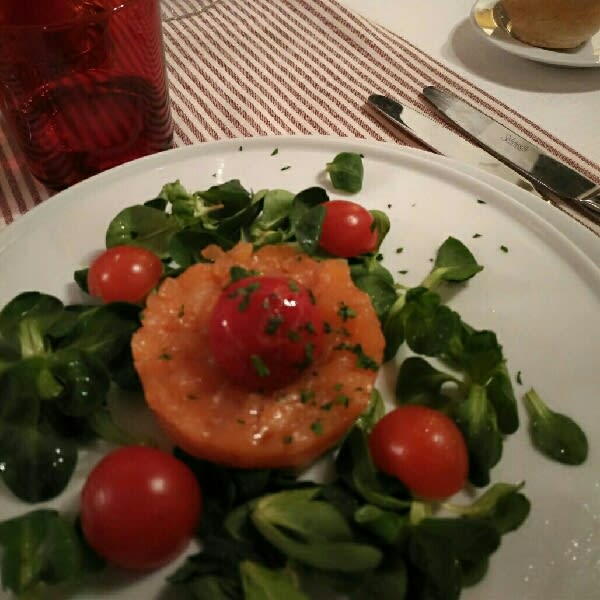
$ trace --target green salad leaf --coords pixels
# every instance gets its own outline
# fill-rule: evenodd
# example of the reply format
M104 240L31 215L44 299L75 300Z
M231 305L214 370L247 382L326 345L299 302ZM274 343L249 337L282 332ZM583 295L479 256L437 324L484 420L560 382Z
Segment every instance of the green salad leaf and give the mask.
M356 153L347 152L343 152L336 155L332 161L326 165L326 170L329 175L334 188L351 193L358 193L362 188L364 173L364 169L361 155Z

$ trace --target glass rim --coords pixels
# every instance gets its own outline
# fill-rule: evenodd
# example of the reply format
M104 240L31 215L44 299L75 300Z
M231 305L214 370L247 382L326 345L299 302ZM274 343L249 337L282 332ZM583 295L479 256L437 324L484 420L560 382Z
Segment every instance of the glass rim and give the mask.
M0 22L0 34L7 32L14 32L35 31L38 33L53 32L65 30L77 25L77 26L109 19L114 15L136 3L149 0L121 0L118 4L112 7L108 8L103 7L103 10L97 14L80 16L66 21L62 21L50 24L4 24ZM160 11L160 0L150 0L159 5Z

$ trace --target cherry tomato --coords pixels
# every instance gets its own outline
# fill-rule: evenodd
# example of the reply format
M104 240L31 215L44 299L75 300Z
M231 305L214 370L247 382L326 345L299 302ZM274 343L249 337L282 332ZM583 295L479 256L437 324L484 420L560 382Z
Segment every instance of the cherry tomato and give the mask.
M378 237L378 233L374 227L374 220L372 215L362 206L354 202L345 200L333 200L325 203L325 215L322 226L321 236L319 244L325 250L335 256L347 258L370 252L376 248Z
M251 276L233 283L226 287L218 299L209 322L209 345L218 365L237 383L252 389L272 389L294 380L320 356L323 346L323 321L318 307L310 291L288 277L268 276Z
M140 302L158 283L162 274L163 266L159 258L152 252L141 247L123 245L109 248L94 260L90 267L88 274L88 289L90 294L101 298L104 302L123 301L135 303Z
M91 547L109 562L123 568L135 570L149 570L167 564L183 551L194 533L200 518L202 500L200 488L191 470L183 463L166 452L146 447L131 446L118 449L103 458L89 474L81 494L81 524L84 535Z
M405 405L388 413L377 422L369 437L369 448L375 466L382 471L398 478L416 495L428 499L441 499L452 495L464 487L468 472L468 456L465 441L459 429L451 419L439 411L418 405Z

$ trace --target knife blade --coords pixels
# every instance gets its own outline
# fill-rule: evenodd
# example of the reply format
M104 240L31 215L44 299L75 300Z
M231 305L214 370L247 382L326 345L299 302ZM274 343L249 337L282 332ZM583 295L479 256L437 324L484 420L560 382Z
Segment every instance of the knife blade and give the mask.
M428 86L423 89L423 95L446 119L457 126L481 147L519 173L537 187L547 190L575 206L593 214L596 218L600 217L600 186L566 165L550 156L537 146L477 109L449 91L440 89L433 86Z
M527 190L536 193L534 187L519 174L483 150L464 139L429 116L384 95L373 94L368 97L368 103L380 113L394 123L406 133L426 146L429 150L473 165L502 178Z

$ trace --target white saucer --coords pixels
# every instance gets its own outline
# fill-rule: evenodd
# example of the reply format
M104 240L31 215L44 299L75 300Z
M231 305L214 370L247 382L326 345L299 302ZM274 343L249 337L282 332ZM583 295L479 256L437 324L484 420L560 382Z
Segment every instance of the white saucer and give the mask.
M600 31L583 45L571 50L554 50L535 47L527 44L515 38L511 33L511 24L503 9L500 0L478 0L471 9L470 21L482 37L496 46L512 54L531 60L558 66L596 68L600 67Z

